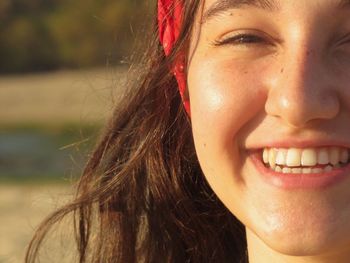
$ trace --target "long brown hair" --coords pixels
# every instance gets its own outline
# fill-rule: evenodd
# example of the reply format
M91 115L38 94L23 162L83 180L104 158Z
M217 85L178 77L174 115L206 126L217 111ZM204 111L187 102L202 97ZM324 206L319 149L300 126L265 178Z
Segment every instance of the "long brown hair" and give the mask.
M169 69L178 53L187 49L195 15L200 5L200 0L185 0L184 4L183 27L178 41L171 56L166 57L157 37L157 26L155 20L150 38L142 59L137 65L138 70L133 72L124 97L118 105L84 171L79 183L74 201L57 211L41 224L30 244L26 257L26 262L31 263L36 261L45 236L54 225L69 214L74 213L75 231L79 258L79 262L121 262L125 263L140 262L243 262L246 258L246 240L243 226L218 199L204 178L196 156L191 131L191 123L182 105L176 82Z

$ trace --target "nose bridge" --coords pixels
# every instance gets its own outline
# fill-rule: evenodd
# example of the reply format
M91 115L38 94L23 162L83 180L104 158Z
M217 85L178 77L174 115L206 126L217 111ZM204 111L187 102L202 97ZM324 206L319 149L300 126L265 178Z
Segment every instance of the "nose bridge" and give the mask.
M272 85L269 88L269 95L265 107L267 113L282 118L289 126L301 127L313 120L329 119L333 118L338 114L339 108L339 103L335 89L331 81L330 72L327 73L328 66L326 65L320 48L317 42L312 42L309 40L300 38L288 46L283 53L282 58L278 60L282 69L277 73Z

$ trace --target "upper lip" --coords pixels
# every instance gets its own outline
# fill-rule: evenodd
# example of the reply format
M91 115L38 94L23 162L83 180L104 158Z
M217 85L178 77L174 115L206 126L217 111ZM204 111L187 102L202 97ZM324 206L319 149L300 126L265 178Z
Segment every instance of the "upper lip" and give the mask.
M255 150L266 148L310 148L329 147L333 146L335 147L339 147L350 148L350 143L349 141L345 141L328 139L327 140L321 139L309 139L307 140L303 139L303 140L295 138L278 138L278 140L275 139L267 140L262 141L257 144L252 145L252 147L246 147L251 150L257 149Z

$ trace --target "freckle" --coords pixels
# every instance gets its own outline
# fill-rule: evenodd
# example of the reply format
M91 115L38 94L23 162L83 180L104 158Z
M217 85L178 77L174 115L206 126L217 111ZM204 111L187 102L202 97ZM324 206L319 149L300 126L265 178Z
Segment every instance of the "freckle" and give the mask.
M244 74L247 74L248 72L249 71L244 71Z
M204 148L207 146L205 142L203 145Z
M306 56L312 55L313 51L312 49L310 50L308 50L306 54L308 55Z
M280 72L281 73L285 72L284 71L284 68L282 68Z

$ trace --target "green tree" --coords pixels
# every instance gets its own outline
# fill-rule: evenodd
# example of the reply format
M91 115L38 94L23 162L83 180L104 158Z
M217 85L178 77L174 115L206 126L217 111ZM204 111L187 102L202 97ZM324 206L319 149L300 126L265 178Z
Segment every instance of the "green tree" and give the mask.
M148 1L131 0L15 0L0 0L0 57L0 73L45 70L66 67L83 67L103 65L107 63L116 65L120 60L131 52L130 48L135 40L134 30L145 23L148 6Z

